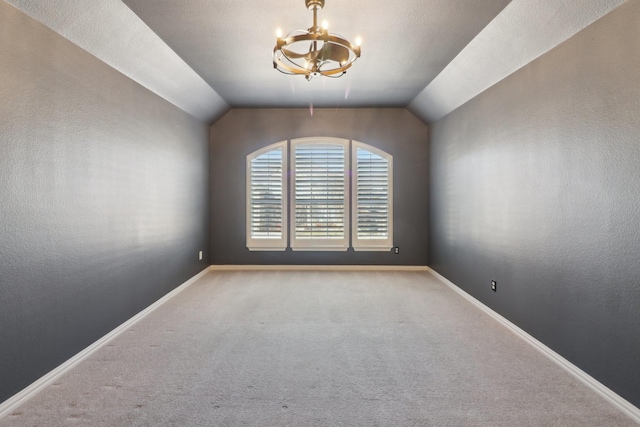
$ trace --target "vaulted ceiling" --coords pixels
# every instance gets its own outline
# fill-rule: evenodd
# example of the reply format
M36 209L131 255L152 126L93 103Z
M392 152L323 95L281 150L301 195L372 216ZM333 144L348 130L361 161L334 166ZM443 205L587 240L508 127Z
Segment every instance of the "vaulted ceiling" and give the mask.
M126 4L170 46L233 107L261 106L268 107L303 107L312 103L317 106L405 106L508 4L510 0L405 0L393 2L386 0L328 0L319 15L329 22L331 30L353 41L358 35L363 38L362 56L342 79L315 78L311 81L279 74L272 67L272 53L276 38L276 27L287 31L310 28L313 14L305 7L305 0L259 0L249 1L227 0L193 0L171 1L123 0Z
M271 57L277 28L287 31L310 28L312 16L302 0L59 0L54 2L35 0L5 0L118 70L199 119L212 122L232 107L407 107L426 122L437 120L610 11L626 0L405 0L393 2L386 0L328 0L319 15L330 23L330 30L353 40L358 35L363 38L362 56L345 76L338 79L316 78L308 82L301 76L286 76L273 69Z

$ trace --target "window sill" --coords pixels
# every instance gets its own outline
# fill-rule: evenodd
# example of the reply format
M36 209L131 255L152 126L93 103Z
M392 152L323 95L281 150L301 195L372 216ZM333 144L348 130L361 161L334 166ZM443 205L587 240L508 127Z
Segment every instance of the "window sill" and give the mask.
M308 246L310 247L304 246L300 246L296 247L292 247L293 252L294 251L346 251L350 248L347 246Z
M286 247L267 247L251 246L247 246L247 248L251 251L285 251L286 249Z
M353 247L354 251L377 251L379 252L390 251L392 250L393 246L355 246Z

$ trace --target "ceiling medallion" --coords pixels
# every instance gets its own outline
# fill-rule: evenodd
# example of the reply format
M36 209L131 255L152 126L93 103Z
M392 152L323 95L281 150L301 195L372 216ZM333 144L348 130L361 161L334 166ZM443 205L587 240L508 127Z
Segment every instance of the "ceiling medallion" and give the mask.
M284 74L297 75L305 75L307 80L319 75L336 78L344 75L360 55L361 51L360 46L361 42L360 38L357 39L355 45L342 37L328 32L328 22L324 21L322 27L318 26L317 19L317 12L324 7L325 0L305 0L306 8L313 11L313 26L307 30L294 30L283 39L281 29L277 34L277 42L273 52L273 67Z

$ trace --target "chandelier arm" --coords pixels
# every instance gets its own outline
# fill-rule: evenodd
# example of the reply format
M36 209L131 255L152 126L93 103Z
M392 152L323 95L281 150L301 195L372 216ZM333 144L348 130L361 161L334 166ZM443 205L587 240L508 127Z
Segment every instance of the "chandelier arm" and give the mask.
M277 55L277 50L274 50L274 58L273 60L275 69L279 65L285 67L290 70L292 74L308 74L312 71L307 68L301 68L301 66L290 58L287 54L288 51L284 50L281 50L282 55L279 58ZM300 59L306 56L297 56L293 59ZM283 57L288 62L292 65L288 65L283 61ZM314 57L314 62L316 59Z
M303 75L308 76L311 74L311 70L302 68L297 64L285 56L282 57L293 65L286 64L281 58L275 57L273 61L275 68L284 74L295 75ZM334 75L338 74L342 75L351 67L357 58L350 62L343 65L341 67L328 70L321 70L319 67L316 72L324 76L331 77L340 77ZM289 72L283 72L282 69L283 69Z
M295 66L293 67L291 66L279 59L275 59L277 60L274 60L274 64L276 64L283 69L294 75L306 75L310 74L310 70L305 70L305 72L302 72L302 69L298 67L298 65L292 62ZM289 73L285 73L283 74L287 74Z
M274 63L292 71L295 74L294 70L298 67L298 64L293 61L284 55L280 58L274 58ZM292 65L289 65L283 61L283 58L291 64Z
M288 72L281 70L283 69L277 68L275 69L283 74L288 75L296 75L296 73Z
M273 54L273 64L274 68L284 74L293 75L300 74L296 73L296 69L297 65L296 63L292 61L283 54L279 58L277 54L278 50L276 47ZM293 65L294 67L289 66L282 61L283 57ZM282 71L284 70L289 72Z
M352 52L356 57L360 57L361 50L359 46L354 46L347 40L339 36L328 34L324 35L310 34L303 34L301 35L291 36L284 39L279 39L279 42L274 49L274 53L279 50L283 51L284 54L285 50L289 56L293 58L300 58L305 57L309 54L301 54L285 48L288 46L297 43L308 41L309 42L321 40L325 43L332 43L343 47ZM315 51L319 51L316 48Z
M346 73L347 70L352 67L354 60L353 62L349 63L342 67L328 70L319 70L318 72L324 76L332 76L339 73Z
M288 66L295 69L296 68L301 69L299 64L292 60L286 56L284 56L284 59L290 64L292 64ZM305 71L297 74L306 74L310 71L308 69L302 69ZM287 64L283 62L281 62L284 64Z

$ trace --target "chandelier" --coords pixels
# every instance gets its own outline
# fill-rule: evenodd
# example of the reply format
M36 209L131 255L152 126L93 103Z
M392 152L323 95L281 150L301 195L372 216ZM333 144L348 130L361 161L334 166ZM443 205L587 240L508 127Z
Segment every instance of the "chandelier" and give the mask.
M325 0L305 0L306 8L313 11L313 26L306 30L294 30L283 39L281 29L277 34L277 42L273 52L273 67L284 74L295 75L305 75L307 80L319 75L336 78L344 75L360 55L361 38L357 39L355 45L342 37L328 32L328 22L324 21L322 27L318 26L317 17L318 10L324 7Z

